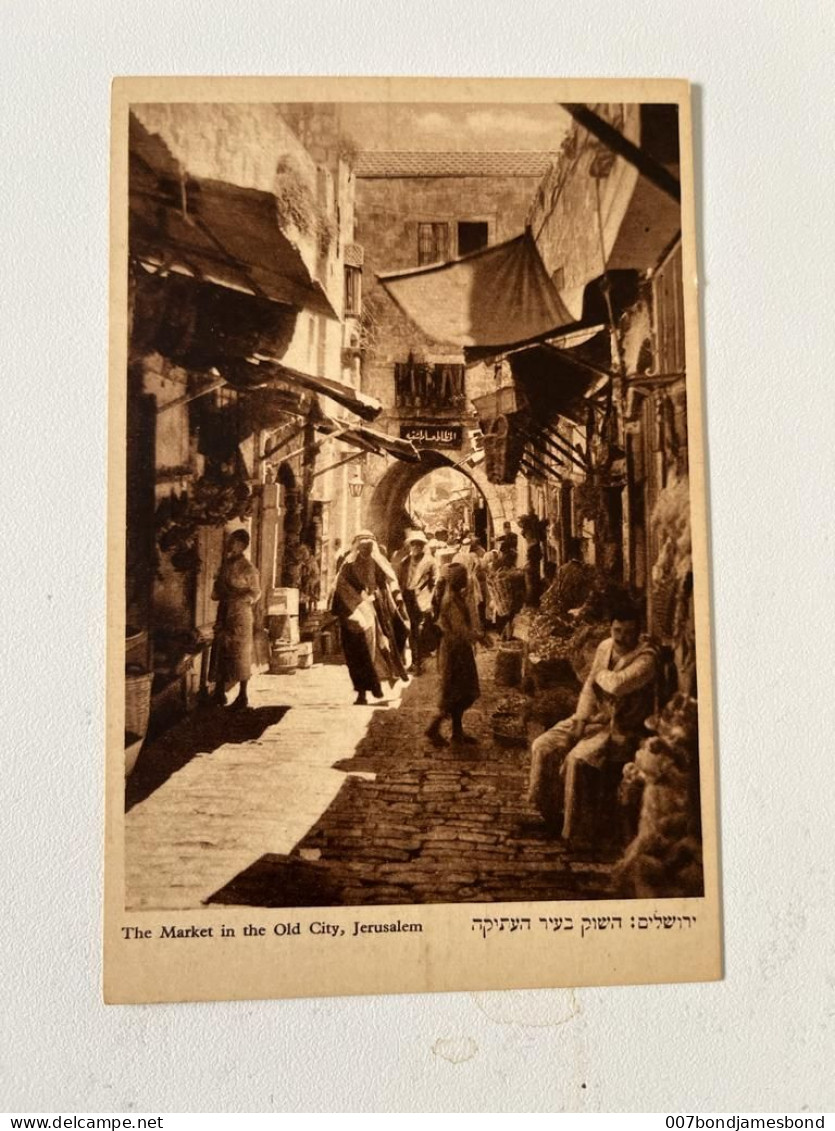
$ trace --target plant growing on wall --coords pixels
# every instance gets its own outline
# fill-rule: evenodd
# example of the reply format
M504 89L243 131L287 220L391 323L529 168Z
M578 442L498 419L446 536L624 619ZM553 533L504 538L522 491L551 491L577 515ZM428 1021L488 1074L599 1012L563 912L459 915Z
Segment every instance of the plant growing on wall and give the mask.
M341 135L339 142L339 157L352 171L355 168L360 151L359 143L352 137L348 135Z
M196 543L200 526L220 527L236 519L245 519L252 511L252 493L247 483L234 476L204 476L195 480L188 491L173 492L158 504L155 515L157 550L168 555L172 566L177 572L192 572L201 565Z
M284 527L284 536L285 540L282 564L281 583L283 587L297 588L299 583L299 577L301 566L301 558L300 549L301 545L302 517L300 506L300 498L298 489L294 486L285 488L284 501L285 510Z
M382 305L380 297L374 294L367 294L363 299L360 327L359 348L368 360L373 357L380 342L382 319Z
M325 210L320 208L317 212L316 228L318 248L320 255L324 257L328 255L332 244L336 236L337 230L335 221Z
M652 514L652 521L659 547L657 558L652 568L653 598L653 631L663 639L672 639L676 664L681 689L691 691L695 685L695 629L692 582L693 571L689 489L689 478L673 475L660 493Z
M280 159L276 170L274 194L275 195L279 224L289 222L303 235L310 235L317 226L318 210L313 193L301 170L292 157L285 156Z

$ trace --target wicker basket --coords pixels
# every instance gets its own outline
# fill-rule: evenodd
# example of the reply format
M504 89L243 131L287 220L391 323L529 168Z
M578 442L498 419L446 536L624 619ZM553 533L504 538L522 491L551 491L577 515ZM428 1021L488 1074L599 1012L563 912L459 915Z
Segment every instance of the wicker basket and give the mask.
M148 655L149 635L147 630L138 630L128 627L126 631L125 654L125 665L137 665L144 670L148 663Z
M522 680L525 644L520 641L509 641L500 644L495 661L495 681L497 685L514 687L520 685Z
M147 731L150 714L151 698L151 688L153 680L153 673L141 673L137 674L125 674L125 731L137 736L144 738Z
M527 746L527 728L524 718L514 713L503 711L497 711L492 714L491 719L492 730L494 741L498 744L505 747L516 747Z
M132 773L135 766L144 741L144 739L133 734L126 732L125 737L125 776L127 778Z
M673 633L674 616L677 591L674 579L666 577L658 581L654 581L652 592L652 622L651 629L652 633L662 639L668 639Z
M269 674L286 675L294 675L297 669L298 661L297 646L279 643L273 647L270 657Z
M512 420L505 416L500 416L495 419L492 431L484 435L483 446L485 457L485 472L489 482L499 484L510 484L514 482L518 473L525 445L525 439L513 426Z

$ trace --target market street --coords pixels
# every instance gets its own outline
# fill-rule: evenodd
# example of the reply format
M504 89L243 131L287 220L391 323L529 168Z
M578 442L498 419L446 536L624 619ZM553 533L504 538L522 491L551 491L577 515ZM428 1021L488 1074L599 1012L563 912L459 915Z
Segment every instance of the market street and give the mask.
M474 901L545 900L606 897L610 865L604 852L573 857L559 840L547 835L524 799L528 761L527 749L498 747L490 732L490 716L503 689L493 687L494 652L479 653L483 696L464 720L479 746L434 748L422 734L433 712L438 687L433 664L387 705L355 707L346 668L325 664L290 676L258 675L251 682L252 715L280 704L290 709L256 738L224 743L211 753L197 754L126 814L126 906L133 909L192 908L208 902L280 907Z

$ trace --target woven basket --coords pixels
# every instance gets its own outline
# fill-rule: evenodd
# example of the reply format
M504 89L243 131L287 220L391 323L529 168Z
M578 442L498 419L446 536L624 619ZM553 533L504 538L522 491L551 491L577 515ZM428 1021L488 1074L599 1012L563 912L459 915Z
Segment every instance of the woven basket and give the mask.
M491 719L492 731L494 739L498 744L507 747L514 747L527 746L527 729L524 719L518 715L509 712L497 711L492 714Z
M652 593L652 624L651 629L653 634L663 639L667 639L672 635L675 609L676 587L674 579L664 577L663 581L654 581Z
M291 675L295 674L298 664L298 657L297 646L288 646L280 643L273 647L270 657L269 670L271 674Z
M139 674L127 674L125 678L125 731L137 736L144 738L147 731L150 714L151 698L151 688L153 680L153 673L143 673Z
M125 739L125 777L127 778L133 771L143 744L145 739L126 732Z
M513 422L506 416L498 416L495 421L492 430L484 436L483 447L485 454L485 472L489 481L498 484L509 484L514 482L518 473L525 445L525 438L513 426Z
M125 665L138 665L144 669L148 662L148 653L149 635L147 630L135 630L129 627L126 631L125 654Z
M510 641L500 644L495 661L495 683L500 686L519 686L522 680L524 655L524 644L520 641Z

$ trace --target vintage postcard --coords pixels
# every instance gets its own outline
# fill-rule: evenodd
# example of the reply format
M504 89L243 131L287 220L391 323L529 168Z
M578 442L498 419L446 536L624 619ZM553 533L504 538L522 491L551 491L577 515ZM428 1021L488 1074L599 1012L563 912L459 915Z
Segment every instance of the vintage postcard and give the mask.
M105 996L112 1003L698 981L721 977L721 954L710 620L690 88L683 80L117 79L113 86Z

